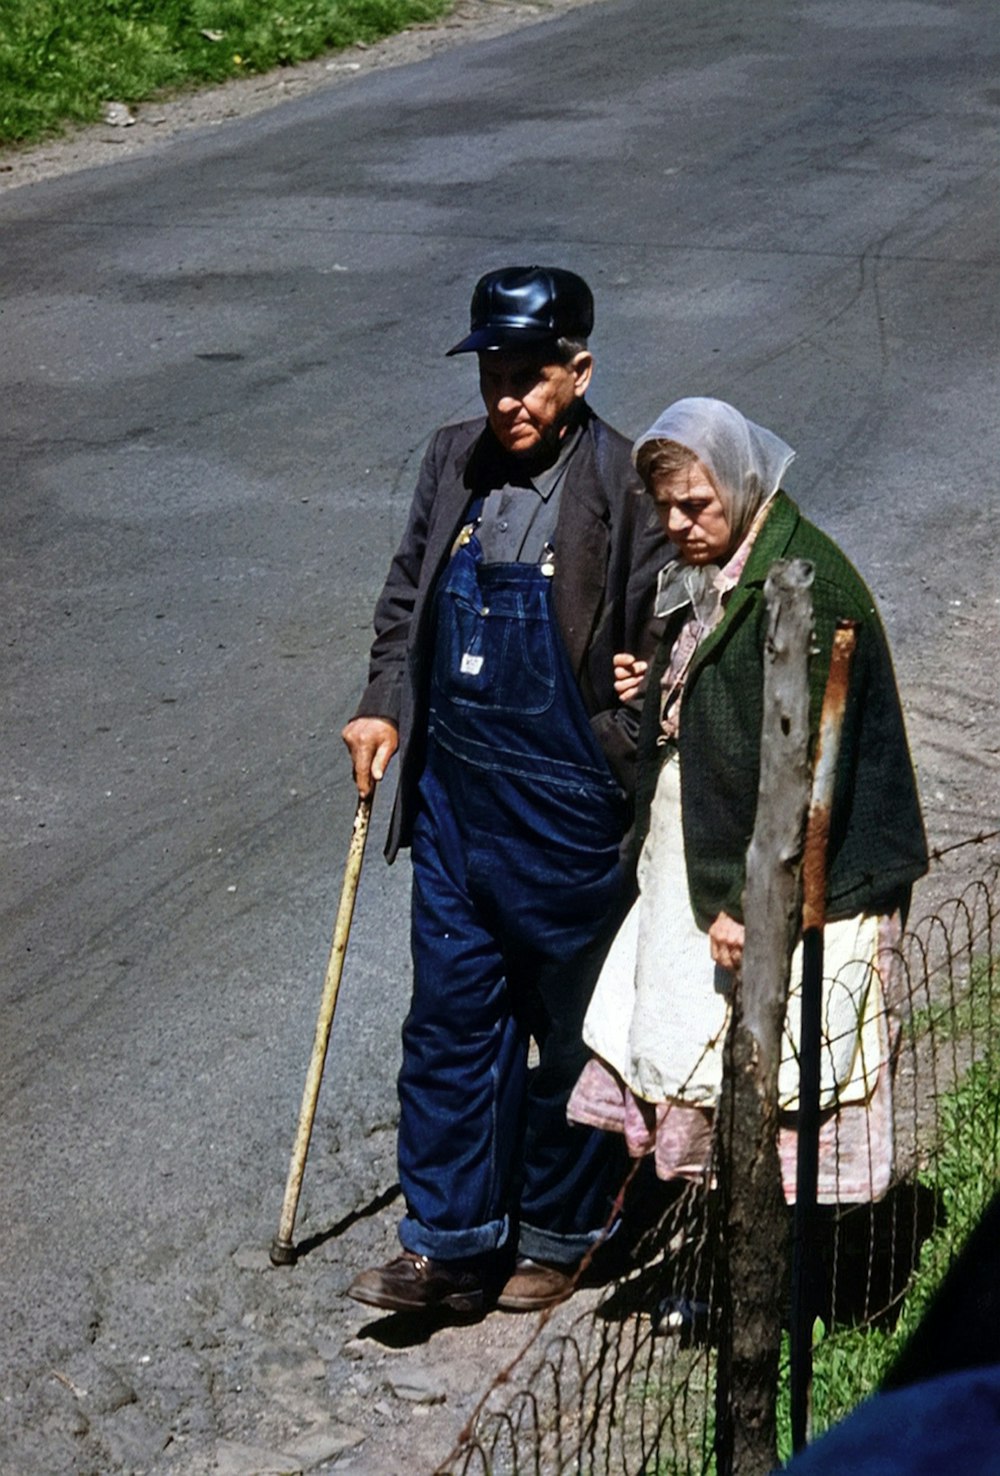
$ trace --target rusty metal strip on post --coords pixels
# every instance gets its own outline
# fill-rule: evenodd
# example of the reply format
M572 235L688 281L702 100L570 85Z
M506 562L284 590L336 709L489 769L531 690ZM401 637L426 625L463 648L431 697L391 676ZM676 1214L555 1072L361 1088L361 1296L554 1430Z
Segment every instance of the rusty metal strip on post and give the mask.
M842 728L849 687L850 672L857 639L858 621L840 619L836 624L821 717L803 861L803 931L821 927L825 924L826 866L831 810Z
M801 997L799 1063L800 1068L796 1184L792 1256L792 1305L790 1343L790 1394L793 1449L799 1450L809 1439L812 1372L812 1328L817 1307L815 1230L818 1178L823 977L824 962L823 931L826 915L827 858L832 807L841 736L858 629L857 621L837 620L822 710L803 860L803 898L802 921L803 969Z

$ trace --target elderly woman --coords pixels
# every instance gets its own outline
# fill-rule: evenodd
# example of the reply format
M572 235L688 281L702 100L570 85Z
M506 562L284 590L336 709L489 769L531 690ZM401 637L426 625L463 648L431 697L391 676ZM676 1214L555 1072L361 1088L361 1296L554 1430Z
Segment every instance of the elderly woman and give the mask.
M915 880L927 870L926 843L889 650L871 595L850 563L830 539L804 518L779 483L795 453L778 437L719 400L689 397L670 406L632 448L635 464L679 556L661 574L657 608L665 632L650 671L626 653L615 659L619 694L627 701L645 684L637 793L638 899L614 941L587 1015L584 1035L594 1054L569 1103L571 1119L623 1131L632 1154L654 1152L660 1177L702 1178L709 1168L713 1109L719 1094L732 976L743 958L745 857L755 822L763 710L764 582L775 560L801 558L813 565L814 648L810 663L810 727L815 742L837 619L859 622L834 795L828 856L820 1193L825 1200L870 1199L885 1191L891 1171L891 1040L885 1004L892 947ZM794 1198L797 995L789 1003L779 1094L783 1113L780 1149L787 1198ZM793 990L802 968L793 960Z

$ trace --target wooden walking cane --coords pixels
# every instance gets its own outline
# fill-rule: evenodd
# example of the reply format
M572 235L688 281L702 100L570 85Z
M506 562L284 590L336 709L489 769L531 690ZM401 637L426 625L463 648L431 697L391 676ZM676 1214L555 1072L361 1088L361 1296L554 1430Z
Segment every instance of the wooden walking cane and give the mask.
M270 1260L277 1267L295 1262L296 1253L292 1238L296 1213L342 973L364 854L374 793L374 788L368 796L359 798L355 814L332 943L315 1031L313 1046L305 1083L297 1131L292 1153L279 1226L270 1249Z
M804 843L802 929L803 963L800 1022L798 1131L795 1205L793 1221L792 1310L790 1337L790 1395L793 1450L800 1450L808 1439L812 1375L812 1326L815 1309L810 1295L814 1275L820 1100L822 1009L827 858L831 812L840 742L858 626L857 621L837 620L821 716L810 806Z

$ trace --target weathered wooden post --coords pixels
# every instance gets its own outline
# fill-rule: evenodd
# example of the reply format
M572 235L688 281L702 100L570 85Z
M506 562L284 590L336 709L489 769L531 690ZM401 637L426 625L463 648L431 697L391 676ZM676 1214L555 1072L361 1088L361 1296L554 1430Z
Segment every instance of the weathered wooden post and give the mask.
M716 1456L718 1476L765 1476L777 1466L776 1403L783 1310L787 1305L787 1222L778 1156L777 1083L791 956L799 926L801 861L805 818L810 795L808 657L812 637L811 564L798 560L774 564L765 587L768 623L764 662L764 709L757 814L748 856L744 906L746 929L742 975L736 982L719 1114L718 1170L722 1215L720 1324L716 1392Z

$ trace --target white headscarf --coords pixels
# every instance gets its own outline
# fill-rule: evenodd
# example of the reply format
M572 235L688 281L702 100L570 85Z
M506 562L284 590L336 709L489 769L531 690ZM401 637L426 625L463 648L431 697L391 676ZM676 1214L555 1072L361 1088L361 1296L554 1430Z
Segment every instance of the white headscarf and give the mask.
M649 441L662 440L676 443L693 452L704 465L714 481L732 534L731 552L743 540L761 506L773 496L796 453L776 434L748 420L729 403L706 397L688 397L675 402L662 412L652 426L635 441L632 452L633 463L640 448Z
M731 535L727 561L744 540L761 508L772 498L796 453L774 433L753 423L728 403L713 398L689 397L677 401L665 409L649 429L636 440L631 453L634 463L641 446L650 441L671 441L693 452L709 472L721 500ZM656 615L665 615L682 603L691 602L705 634L721 621L723 591L719 563L692 568L676 560L661 573L656 604Z

